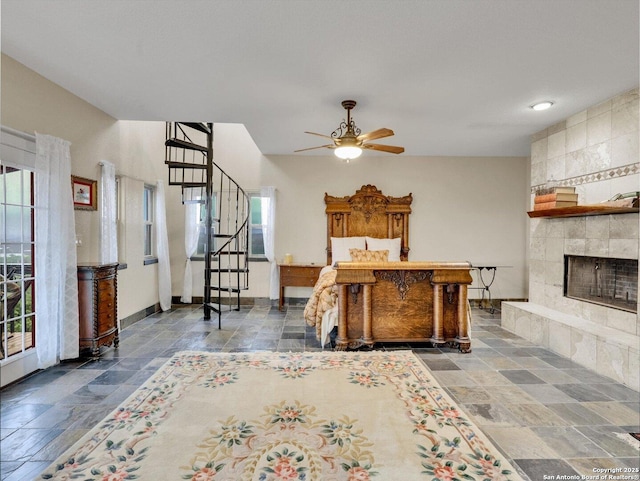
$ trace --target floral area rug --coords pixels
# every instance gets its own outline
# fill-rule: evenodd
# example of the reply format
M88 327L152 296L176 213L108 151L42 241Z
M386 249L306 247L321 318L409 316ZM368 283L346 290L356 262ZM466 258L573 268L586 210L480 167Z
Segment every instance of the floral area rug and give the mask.
M38 479L119 481L137 479L145 481L170 480L214 481L223 480L293 481L366 480L521 480L517 472L441 388L421 361L411 351L371 352L255 353L221 353L179 352L119 407L47 469Z

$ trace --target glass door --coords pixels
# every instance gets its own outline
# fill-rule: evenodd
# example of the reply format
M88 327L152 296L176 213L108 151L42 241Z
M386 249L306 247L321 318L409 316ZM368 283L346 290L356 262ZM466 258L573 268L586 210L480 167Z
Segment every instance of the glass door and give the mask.
M34 211L33 200L33 172L5 166L0 166L0 216L2 229L0 235L0 324L2 340L0 347L0 361L15 356L35 347L34 277L33 260L34 241L33 236Z

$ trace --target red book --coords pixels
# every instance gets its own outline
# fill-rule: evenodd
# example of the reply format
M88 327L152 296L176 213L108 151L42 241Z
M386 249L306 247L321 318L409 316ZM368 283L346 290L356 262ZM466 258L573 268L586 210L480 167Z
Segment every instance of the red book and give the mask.
M544 203L556 201L572 201L577 202L578 198L578 194L574 193L549 193L551 194L538 195L534 197L534 203Z

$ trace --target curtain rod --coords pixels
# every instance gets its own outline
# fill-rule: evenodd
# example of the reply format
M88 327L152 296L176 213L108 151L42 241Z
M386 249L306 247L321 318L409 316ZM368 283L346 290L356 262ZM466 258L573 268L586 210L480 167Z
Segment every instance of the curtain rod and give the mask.
M0 126L1 131L21 138L25 140L35 142L36 138L34 134L30 134L25 132L14 129L10 127L4 126Z
M135 177L124 174L120 174L116 173L116 177L125 178L145 183L150 185L152 183L149 181L145 180Z
M127 179L136 180L139 182L143 182L148 185L149 181L147 180L139 179L138 177L134 177L130 175L124 174L118 174L116 171L116 177L123 177ZM107 160L102 160L97 164L102 167Z

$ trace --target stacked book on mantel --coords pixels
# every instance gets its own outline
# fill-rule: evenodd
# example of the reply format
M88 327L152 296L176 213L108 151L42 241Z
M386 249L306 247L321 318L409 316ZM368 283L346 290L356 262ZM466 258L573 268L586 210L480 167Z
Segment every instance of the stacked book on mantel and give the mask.
M544 210L561 207L578 206L578 195L575 191L575 187L553 187L553 188L543 192L538 193L534 198L534 210Z

